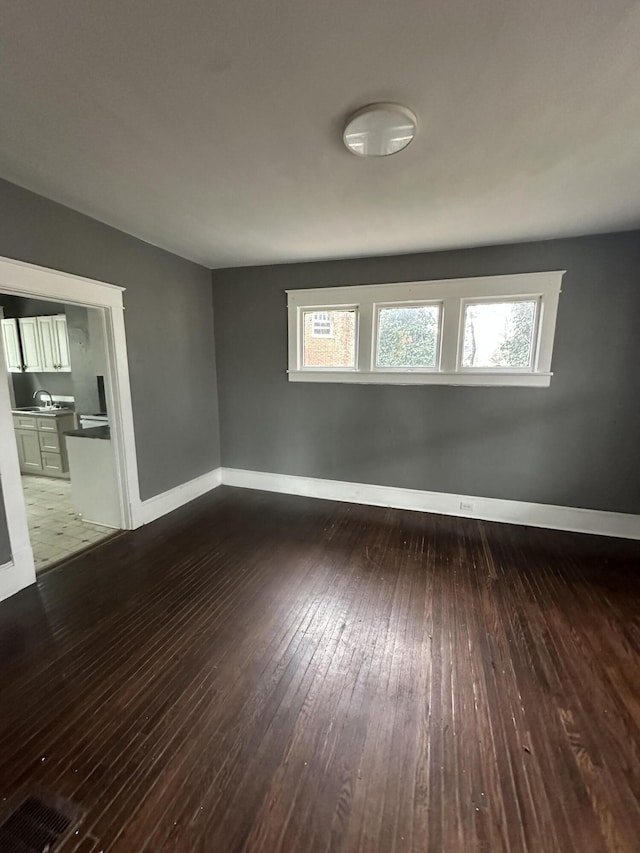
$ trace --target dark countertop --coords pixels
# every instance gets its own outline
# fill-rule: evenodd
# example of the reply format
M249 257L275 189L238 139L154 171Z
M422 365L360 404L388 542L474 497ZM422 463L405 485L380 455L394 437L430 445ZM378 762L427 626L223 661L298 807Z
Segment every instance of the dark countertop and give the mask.
M73 430L64 432L65 437L77 437L93 439L97 439L110 440L110 426L99 426L83 429Z

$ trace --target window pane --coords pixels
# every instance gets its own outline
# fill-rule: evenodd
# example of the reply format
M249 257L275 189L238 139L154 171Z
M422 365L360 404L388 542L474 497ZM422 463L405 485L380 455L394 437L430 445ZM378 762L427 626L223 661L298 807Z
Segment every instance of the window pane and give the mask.
M465 310L463 360L463 367L504 368L526 368L532 366L533 346L533 337L535 325L536 301L494 302L467 304Z
M376 363L378 367L398 368L403 367L416 367L433 368L437 366L438 341L440 320L440 306L436 305L422 306L381 308L379 312Z
M303 366L326 368L355 367L355 347L356 311L352 309L321 312L304 312L303 317L304 340L303 347Z

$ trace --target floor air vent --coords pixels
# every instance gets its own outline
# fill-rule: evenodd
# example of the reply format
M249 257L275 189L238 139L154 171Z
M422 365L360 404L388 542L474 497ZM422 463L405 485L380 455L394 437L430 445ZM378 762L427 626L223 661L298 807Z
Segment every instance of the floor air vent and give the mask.
M70 804L59 801L46 802L38 797L30 796L10 815L0 827L0 853L48 853L55 850L57 843L65 836L77 817L78 810Z

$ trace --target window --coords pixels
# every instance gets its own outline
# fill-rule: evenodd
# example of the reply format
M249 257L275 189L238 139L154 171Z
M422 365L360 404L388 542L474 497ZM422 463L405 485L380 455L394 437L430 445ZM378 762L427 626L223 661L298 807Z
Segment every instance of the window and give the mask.
M439 332L441 309L440 305L415 305L405 306L378 307L376 351L376 368L409 369L415 368L432 369L437 368L438 356Z
M465 304L462 368L474 368L531 369L533 363L535 323L538 304L536 300L524 300L470 302Z
M303 354L302 365L304 369L354 369L355 362L356 312L354 308L349 310L334 310L325 312L303 311ZM315 334L320 323L321 335Z
M562 271L446 280L288 291L289 339L289 381L404 384L513 385L544 387L551 382L551 358Z

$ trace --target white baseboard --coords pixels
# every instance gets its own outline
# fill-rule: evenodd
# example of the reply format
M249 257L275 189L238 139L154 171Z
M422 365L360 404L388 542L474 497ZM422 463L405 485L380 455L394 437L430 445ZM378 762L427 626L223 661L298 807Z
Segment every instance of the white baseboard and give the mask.
M149 523L203 495L222 484L245 488L347 502L449 515L545 528L640 540L640 515L627 514L481 497L348 482L229 468L218 468L141 503L141 516L144 524ZM0 602L36 581L31 547L29 542L15 551L11 562L0 566ZM471 504L473 508L462 508L461 504Z
M29 581L25 582L15 570L15 564L12 562L0 566L0 601L3 601L21 590L34 581Z
M11 561L0 566L0 602L35 582L35 573L33 555L30 543L13 553Z
M149 523L184 505L210 491L221 484L221 468L217 468L194 479L144 501L141 504L141 516L143 525Z
M640 515L636 515L490 498L330 480L229 468L222 468L222 483L233 486L355 503L389 507L523 525L631 539L640 539ZM473 508L462 508L461 504L471 504Z

